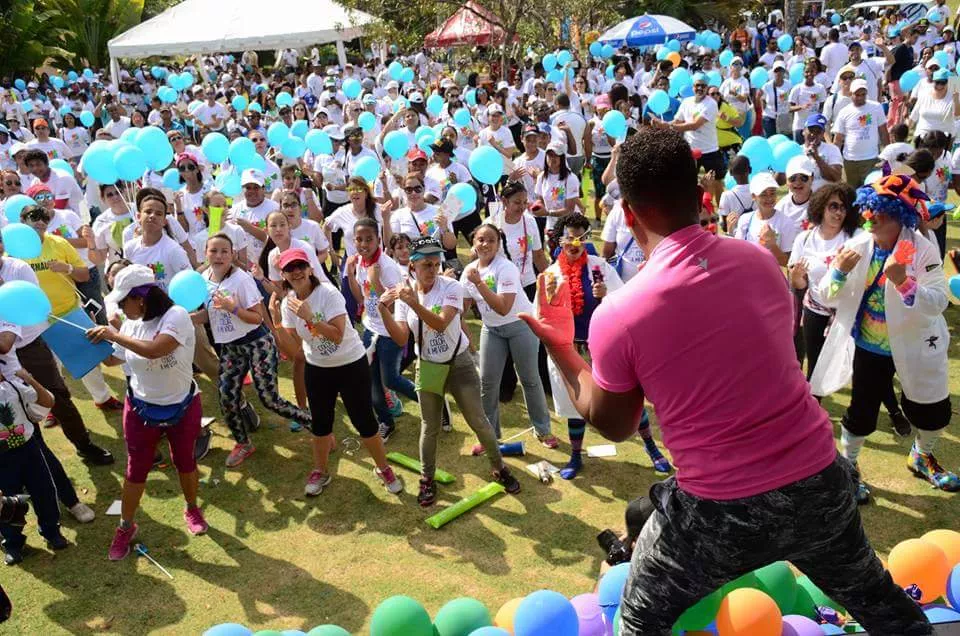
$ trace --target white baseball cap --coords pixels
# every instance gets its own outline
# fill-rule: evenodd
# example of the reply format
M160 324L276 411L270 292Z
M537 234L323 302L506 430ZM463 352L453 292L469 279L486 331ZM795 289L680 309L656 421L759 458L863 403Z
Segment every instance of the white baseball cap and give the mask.
M29 150L29 147L25 144L21 142L17 142L12 145L9 152L11 157L15 157L19 153L24 151Z
M761 172L751 179L749 187L751 195L756 196L771 188L776 189L780 186L769 172Z
M423 103L424 99L422 93L418 92L412 92L409 97L409 103Z
M113 290L105 296L104 300L117 304L124 300L134 288L146 285L155 284L156 280L153 270L145 265L131 264L120 270L115 276Z
M241 178L241 185L245 186L250 184L254 184L263 187L265 182L263 173L259 170L253 169L247 169L243 171Z
M774 70L782 69L786 70L786 66L784 62L781 60L777 60L773 63L772 68L772 70L776 71Z
M546 152L552 152L558 155L565 155L567 148L565 144L559 141L551 141L546 148Z
M811 178L814 174L814 166L812 161L804 155L799 155L789 159L786 169L786 175L788 179L794 175L805 175Z
M499 114L503 114L503 109L498 103L493 103L488 106L486 110L487 114L490 115Z
M861 79L855 79L851 84L851 92L855 93L860 90L868 90L868 84L865 79L859 78Z

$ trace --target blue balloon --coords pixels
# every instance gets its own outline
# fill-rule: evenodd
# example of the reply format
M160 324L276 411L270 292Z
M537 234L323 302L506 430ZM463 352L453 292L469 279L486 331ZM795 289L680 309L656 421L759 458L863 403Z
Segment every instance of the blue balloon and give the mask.
M276 147L282 146L282 145L290 135L290 130L288 126L282 122L275 122L270 125L267 131L267 139L270 145Z
M773 161L773 153L770 147L768 140L760 136L752 136L745 141L739 153L739 154L747 157L750 162L751 168L754 173L766 170L770 167Z
M558 85L563 82L563 72L559 69L555 69L546 74L546 81L555 85Z
M670 103L670 98L665 91L657 89L653 92L648 100L647 104L650 111L657 115L661 115L669 109Z
M244 111L247 107L248 101L246 97L242 95L236 95L232 100L231 104L236 111L240 112Z
M392 109L394 113L409 107L409 102L404 96L400 95L394 103Z
M609 44L604 44L601 51L603 58L611 58L614 54L615 51L613 46Z
M428 126L420 126L415 132L414 136L415 140L419 142L420 139L425 136L429 136L435 139L436 135L432 127Z
M432 155L432 149L429 147L436 141L436 137L433 135L433 131L431 129L430 134L421 136L417 140L417 147L422 150L430 156Z
M602 53L602 49L603 45L598 41L595 41L590 44L589 48L589 52L592 57L596 58L601 57Z
M223 623L210 628L204 632L202 636L252 636L253 632L245 626L234 623Z
M34 108L32 101L26 100L22 102L21 101L20 105L24 113L30 113Z
M75 177L75 172L73 167L66 161L62 159L54 159L49 161L49 167L52 169L59 170L67 173L71 176Z
M443 105L443 98L438 94L434 92L426 101L426 108L427 112L436 117L441 113Z
M407 135L399 131L394 130L388 133L384 138L383 144L384 150L392 159L400 159L405 156L409 149L409 139Z
M114 153L114 164L119 179L125 181L135 181L143 176L146 171L147 165L147 158L143 151L136 146L128 145Z
M457 206L459 210L456 220L471 213L476 209L477 201L477 190L469 183L457 183L448 190L446 197L446 201L450 202L454 198L457 202Z
M569 50L562 50L556 55L557 64L561 66L565 66L572 62L573 56Z
M2 230L2 240L6 253L15 258L24 259L32 259L40 256L42 244L39 235L33 228L18 221L5 226Z
M285 140L281 147L281 153L285 158L292 159L298 159L305 153L306 149L305 141L299 137L295 136L292 136Z
M118 176L113 161L113 152L107 141L99 140L91 144L82 156L81 163L82 170L95 181L101 184L112 184L117 182Z
M360 82L353 78L344 79L342 86L342 90L345 96L349 99L355 99L360 95L362 88Z
M305 120L296 120L290 128L290 132L291 136L300 138L301 139L305 139L306 135L310 128L309 123Z
M666 42L665 47L671 51L676 52L680 52L682 47L681 43L676 39L671 39Z
M472 152L468 161L468 166L471 173L476 180L488 185L492 185L498 182L503 174L503 157L496 149L491 146L481 146Z
M804 149L796 142L792 140L782 142L772 149L773 159L771 166L776 172L781 172L785 173L787 169L787 163L794 157L801 155Z
M777 44L780 51L785 53L790 51L793 47L794 43L793 37L789 34L782 34L777 40Z
M62 89L65 83L62 77L54 75L50 79L52 85L58 90Z
M165 76L166 72L165 70L158 66L153 66L151 69L151 75L156 79L161 79Z
M381 168L379 161L373 157L365 156L351 166L351 176L357 176L362 178L369 183L373 183L379 175Z
M184 71L184 72L180 74L180 85L183 87L179 90L184 90L191 87L194 84L195 80L194 76L188 71Z
M692 85L684 85L680 90L677 95L682 98L692 97L694 93Z
M228 156L232 164L239 167L247 165L257 153L254 143L248 137L240 137L230 142Z
M692 86L692 77L687 69L683 68L676 68L669 74L669 85L672 92L677 93L686 86Z
M960 275L955 275L950 278L949 283L949 287L950 291L955 298L960 298ZM955 571L951 576L951 582L957 576ZM958 600L960 600L960 590L955 590L955 592L958 596ZM9 212L8 217L9 219Z
M221 133L213 132L207 134L203 139L201 145L201 150L208 161L213 164L218 164L226 161L229 151L229 140Z
M758 66L753 69L750 74L750 83L752 88L758 89L767 83L769 76L767 71L765 68Z
M81 124L86 127L90 127L94 125L95 119L93 113L85 110L81 112L79 118Z
M193 311L205 304L210 294L207 282L200 273L194 270L184 270L179 272L171 279L168 289L168 295L174 302L188 311Z
M719 61L722 67L728 67L731 63L735 55L731 50L728 49L719 54Z
M732 190L737 184L733 176L728 172L724 179L724 188L727 190Z
M710 33L709 37L706 41L707 47L714 50L719 50L722 46L723 41L721 36L717 33Z
M88 79L93 79L94 77L94 72L89 68L85 68L82 73L83 76Z
M665 47L660 47L657 51L655 56L657 61L661 61L667 58L672 51Z
M957 564L953 569L948 579L945 597L953 608L960 610L960 564ZM960 298L957 292L960 291L960 281L954 282L954 279L960 278L960 276L955 276L951 278L949 285L951 293L956 297Z
M14 81L14 85L17 90L21 91L25 91L27 87L26 82L22 79L18 78Z
M615 67L613 64L609 64L605 70L605 75L607 79L614 79L615 73Z
M308 132L305 138L307 148L315 155L333 155L332 141L327 133L318 129L313 129Z
M170 146L165 132L161 128L154 126L149 126L140 130L135 139L135 145L139 147L148 156L161 151L164 146Z
M465 108L461 107L454 112L453 117L454 122L459 126L463 127L469 125L471 120L471 116L469 110Z
M72 109L70 105L66 104L65 104L58 109L58 111L61 116L62 117L68 114L72 114Z
M259 103L255 102L250 104L248 108L250 111L257 112L262 114L263 110L261 105Z
M388 71L391 78L396 81L400 81L403 71L403 67L401 63L397 61L392 61L388 68Z
M901 91L905 93L912 91L914 87L918 84L921 78L918 72L914 69L907 70L909 71L904 72L899 81Z
M720 72L716 70L711 70L706 73L707 80L710 87L717 87L719 88L722 83L722 77Z
M619 606L630 570L630 563L622 563L615 566L608 571L600 581L597 592L598 596L598 604L602 607Z
M404 68L401 74L401 81L405 83L409 83L414 81L415 74L413 69L408 67L409 68Z
M936 23L942 19L942 16L940 12L936 10L931 10L927 16L928 21Z
M74 70L70 70L67 75L68 75L68 80L72 82L76 82L78 78L78 74Z
M789 79L791 83L795 85L803 83L804 79L804 72L805 68L803 64L798 62L791 65L789 69Z
M129 144L136 145L136 139L141 129L136 127L131 126L131 127L126 129L123 133L121 133L120 139L129 143Z
M835 625L829 624L824 624L819 627L821 627L825 635L829 636L832 635L838 635L845 634L844 630L840 627Z
M374 129L376 125L376 118L374 114L368 111L365 111L358 116L357 123L363 132L368 132Z
M768 142L772 149L774 149L778 146L783 143L792 140L785 135L781 134L776 134L768 138Z
M545 54L542 59L542 66L545 72L548 72L552 70L557 67L558 61L556 56L551 53Z
M605 134L613 138L618 139L625 136L627 127L626 119L623 113L618 110L610 110L602 117L602 123Z
M842 21L842 18L839 13L833 13L831 16L830 20L833 25L836 26L840 25Z
M216 189L225 195L231 197L238 196L242 190L240 175L233 170L229 170L218 175L215 181L215 185Z
M292 106L293 102L293 97L289 92L283 91L276 95L275 99L275 103L280 107L285 106Z
M948 54L945 50L938 50L933 55L933 59L937 60L941 69L945 69L947 70L951 69L953 65L950 58Z
M21 326L32 326L46 322L52 310L49 299L39 286L29 282L18 280L12 280L4 283L0 288L0 318L8 322Z
M179 171L174 167L166 170L162 176L162 183L164 187L173 190L177 190L181 187Z
M540 590L529 595L520 603L514 615L514 636L577 636L579 632L579 623L575 608L562 594L548 590Z
M476 89L468 89L463 95L466 102L471 106L476 106L477 102L476 95Z

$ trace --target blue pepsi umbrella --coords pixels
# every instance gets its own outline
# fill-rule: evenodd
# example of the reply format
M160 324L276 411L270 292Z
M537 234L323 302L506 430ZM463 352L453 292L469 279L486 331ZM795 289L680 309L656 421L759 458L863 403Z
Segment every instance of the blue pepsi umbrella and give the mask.
M695 29L689 25L672 17L664 15L645 15L624 20L606 31L598 38L599 42L617 47L623 46L634 47L643 47L663 44L670 39L675 39L681 42L692 41L696 34Z

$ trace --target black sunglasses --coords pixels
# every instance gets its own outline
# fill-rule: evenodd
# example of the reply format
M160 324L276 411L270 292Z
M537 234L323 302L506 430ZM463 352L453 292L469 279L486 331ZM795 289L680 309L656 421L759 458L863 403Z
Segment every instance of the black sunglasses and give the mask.
M25 219L29 221L38 221L49 222L50 217L45 211L41 210L34 210L26 213Z
M809 181L809 176L802 174L796 174L789 177L787 181L792 182L799 181L805 183Z
M307 263L302 261L296 261L283 267L281 271L285 273L292 273L296 271L301 271L311 266Z
M706 219L700 219L700 226L705 227L712 223L717 223L719 219L718 218L717 216L712 216Z
M411 186L403 188L404 192L409 194L412 193L418 193L418 194L423 192L423 186Z
M178 167L178 172L194 172L199 168L193 164L185 164Z
M183 137L179 135L175 135L168 138L169 142L174 142L183 140Z
M15 186L19 187L22 185L20 180L15 181L9 180L7 180L3 182L5 186Z

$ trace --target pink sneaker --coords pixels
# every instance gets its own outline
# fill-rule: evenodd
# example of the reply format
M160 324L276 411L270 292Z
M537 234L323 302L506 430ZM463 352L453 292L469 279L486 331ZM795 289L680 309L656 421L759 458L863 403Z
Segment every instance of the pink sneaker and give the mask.
M546 434L548 435L538 436L538 439L541 444L547 448L552 449L558 448L559 444L559 440L552 434Z
M206 533L209 527L205 520L202 512L199 507L195 507L191 508L187 508L184 512L184 518L189 532L193 535L202 535Z
M130 553L131 549L130 544L137 534L138 528L138 524L134 523L128 528L117 527L114 538L109 549L108 556L111 561L119 561L123 559Z
M225 463L228 468L232 468L237 466L255 452L255 448L251 441L245 444L237 443L227 458Z
M375 473L382 481L387 490L392 494L398 494L403 491L404 485L400 478L396 476L391 467L387 466L385 469L375 468Z

